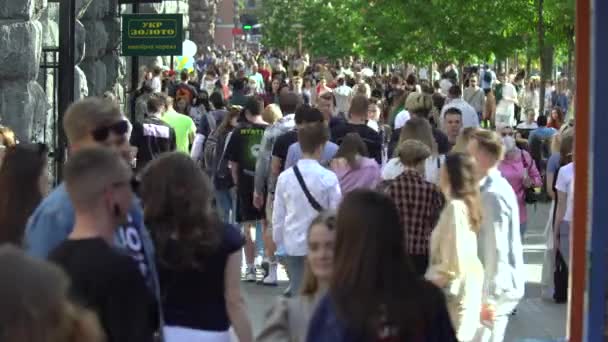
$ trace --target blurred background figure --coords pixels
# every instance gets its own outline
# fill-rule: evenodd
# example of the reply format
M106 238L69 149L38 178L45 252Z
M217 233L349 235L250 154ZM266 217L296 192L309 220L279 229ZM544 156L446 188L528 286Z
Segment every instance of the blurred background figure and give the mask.
M5 151L4 161L0 166L0 243L10 243L21 246L27 221L44 196L48 193L49 183L47 167L47 160L48 150L45 144L21 144L8 147Z
M59 268L47 262L29 257L13 246L3 245L0 249L0 301L0 341L21 342L101 342L106 341L97 320L94 314L75 305L68 299L69 280Z

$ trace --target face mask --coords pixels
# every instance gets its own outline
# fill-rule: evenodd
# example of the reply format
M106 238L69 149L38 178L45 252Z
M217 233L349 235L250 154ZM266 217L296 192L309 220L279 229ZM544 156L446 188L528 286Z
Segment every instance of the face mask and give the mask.
M507 152L511 151L516 147L516 143L514 138L511 136L505 136L507 137L503 137L503 143Z

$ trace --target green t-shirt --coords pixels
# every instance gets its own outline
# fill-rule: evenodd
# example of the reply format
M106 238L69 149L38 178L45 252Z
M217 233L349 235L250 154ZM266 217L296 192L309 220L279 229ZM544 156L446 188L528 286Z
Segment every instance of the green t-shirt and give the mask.
M179 113L174 110L170 110L163 115L162 120L171 126L175 130L176 138L176 143L177 151L187 153L189 154L190 150L189 149L190 142L189 137L195 135L196 131L196 127L193 120L189 116Z

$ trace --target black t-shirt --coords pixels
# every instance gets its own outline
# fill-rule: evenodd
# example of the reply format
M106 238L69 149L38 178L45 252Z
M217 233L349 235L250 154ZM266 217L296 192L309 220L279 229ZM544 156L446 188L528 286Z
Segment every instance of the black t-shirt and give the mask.
M278 137L275 142L273 148L272 152L272 156L281 159L282 163L282 169L284 164L287 157L288 151L290 146L298 141L298 137L297 130L294 129L287 132Z
M261 148L261 141L267 125L255 124L247 123L235 129L230 139L226 149L226 158L230 161L238 163L238 183L237 185L238 193L252 196L253 192L253 183L255 172L257 157Z
M446 154L450 151L451 147L447 136L444 132L439 129L435 127L432 127L432 132L434 137L437 144L438 153L441 154Z
M137 162L136 169L141 170L145 165L165 152L170 152L176 150L176 136L175 131L171 126L160 119L155 117L147 116L142 123L138 122L134 122L130 141L131 145L138 148L137 155Z
M212 331L225 331L229 329L230 323L226 309L225 292L225 274L228 257L233 253L238 251L244 246L244 239L241 233L233 226L225 224L218 229L222 235L220 246L212 255L200 258L201 269L191 269L177 270L169 267L164 263L158 262L159 277L161 290L162 306L164 314L165 324L171 326L180 326L194 329ZM165 251L165 260L170 260L180 247L179 241L171 240L167 245Z
M369 155L369 157L375 159L380 164L382 161L382 138L380 134L365 124L358 124L346 123L343 125L337 126L332 132L332 141L337 144L340 145L344 137L349 133L358 133L367 146Z
M117 251L101 238L92 238L77 240L67 240L62 243L50 254L49 259L62 267L71 279L70 294L75 301L97 313L98 317L107 336L108 342L141 341L153 341L156 326L155 301L141 274L136 263L132 258Z

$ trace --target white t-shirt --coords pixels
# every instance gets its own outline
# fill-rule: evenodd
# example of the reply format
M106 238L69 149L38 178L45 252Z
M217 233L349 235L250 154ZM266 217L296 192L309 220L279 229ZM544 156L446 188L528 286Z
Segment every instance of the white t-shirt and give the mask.
M334 89L334 93L336 100L336 107L339 112L348 113L350 105L351 98L353 95L353 89L345 85L338 87Z
M510 83L504 83L502 90L502 95L503 97L500 101L497 106L496 113L496 123L495 123L497 127L508 126L513 126L516 124L515 117L515 102L516 104L518 93L517 95L516 88Z
M160 77L153 77L151 81L150 82L150 87L152 88L152 92L154 93L158 93L161 92L162 88L162 83Z
M559 169L558 176L556 183L556 189L567 194L567 204L565 214L563 220L565 221L572 222L573 217L574 197L574 163L569 163Z
M425 180L432 183L437 184L439 183L440 171L441 167L445 161L445 155L432 155L425 160ZM404 171L404 167L398 158L391 158L387 163L381 170L381 178L384 180L391 180L397 178Z
M398 129L403 127L411 117L410 113L406 110L403 110L397 114L395 118L395 129Z

